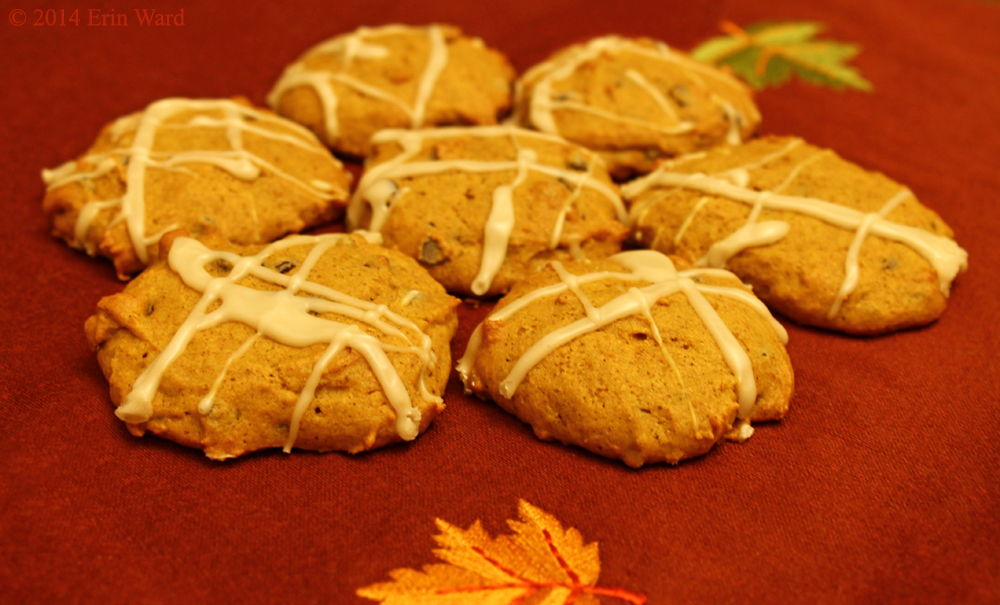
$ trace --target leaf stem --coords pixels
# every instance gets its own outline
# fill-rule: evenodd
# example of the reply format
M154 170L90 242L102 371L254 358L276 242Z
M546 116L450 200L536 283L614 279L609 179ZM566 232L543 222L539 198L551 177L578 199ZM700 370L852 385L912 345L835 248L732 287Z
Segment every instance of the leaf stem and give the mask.
M744 30L734 23L728 20L724 20L720 22L719 28L725 33L735 38L739 38L745 40L749 40L750 36Z
M603 596L609 596L637 605L641 605L645 604L648 598L646 595L637 594L620 587L596 587L584 587L582 592Z
M716 65L720 65L722 61L748 48L752 45L753 40L747 33L734 23L727 21L722 21L720 24L720 29L729 36L738 41L739 44L711 59L710 63Z

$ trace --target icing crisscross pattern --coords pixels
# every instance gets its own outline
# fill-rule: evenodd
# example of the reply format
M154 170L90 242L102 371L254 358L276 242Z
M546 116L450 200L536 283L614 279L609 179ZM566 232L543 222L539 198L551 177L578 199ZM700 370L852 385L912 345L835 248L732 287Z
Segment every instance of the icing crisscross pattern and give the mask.
M146 265L149 261L148 247L155 244L163 234L179 225L170 225L155 233L147 234L145 193L147 176L150 169L195 174L189 167L194 164L210 164L241 180L252 181L264 174L271 174L321 199L329 199L335 194L342 194L338 186L316 178L305 180L291 174L249 150L244 145L243 134L249 133L324 156L340 166L308 130L284 119L230 100L201 100L170 98L154 102L142 112L119 118L110 128L115 141L128 132L135 131L132 143L70 161L55 169L43 171L43 178L49 191L77 182L96 179L123 167L125 190L121 197L89 201L80 210L75 224L73 245L93 255L97 252L87 241L87 233L101 211L108 209L118 209L106 229L124 222L138 258ZM178 151L156 151L155 147L157 134L166 129L204 129L219 129L224 132L229 146L229 150L193 149ZM254 218L254 229L257 229L257 211L252 202L246 211ZM191 114L184 122L173 119L182 112Z
M727 74L673 50L663 43L647 45L616 36L607 36L594 39L583 45L573 47L551 59L532 68L522 78L521 82L534 82L528 100L528 115L521 118L540 130L552 134L561 134L554 113L563 111L591 115L613 123L640 127L670 135L677 135L693 131L695 124L682 118L673 102L666 97L660 87L638 70L629 67L623 76L646 92L657 109L652 116L636 116L598 107L586 101L579 93L571 92L557 93L554 88L555 83L568 79L584 65L604 55L613 56L632 54L680 68L691 83L705 90L709 90L706 80L712 80L745 96L742 85ZM737 144L742 140L741 127L752 122L756 123L761 118L751 102L739 108L716 93L710 93L709 98L724 114L730 125L726 138L726 143ZM517 94L519 99L525 95L520 85Z
M412 321L388 309L386 305L359 299L310 280L309 274L327 250L336 245L354 245L350 235L330 234L318 236L293 236L272 244L253 256L243 256L230 252L212 250L192 238L178 238L173 242L167 261L187 286L201 293L201 298L165 347L137 379L115 415L128 423L147 422L153 415L153 401L165 371L180 356L197 333L229 321L241 322L255 331L227 360L209 392L201 400L197 409L203 416L211 413L217 391L230 364L244 354L258 338L266 338L293 347L305 347L320 344L327 346L315 363L291 415L285 451L289 452L295 442L303 414L315 397L321 377L333 358L350 348L366 360L396 413L396 431L402 439L412 441L418 434L421 415L387 353L400 353L416 356L421 367L414 389L425 402L440 402L441 398L428 391L425 381L437 363L430 338ZM286 274L265 266L264 261L277 252L296 246L311 246L305 259L294 273ZM276 290L258 290L240 284L248 276L281 288ZM206 268L221 261L231 267L227 275L215 278ZM323 317L327 313L349 319L348 323Z
M366 96L390 103L405 113L413 128L423 127L425 121L427 105L433 94L438 78L447 65L449 57L448 48L442 28L436 24L421 28L399 25L390 25L376 28L363 27L351 33L330 39L312 48L299 60L288 67L267 97L270 107L277 108L285 92L297 86L310 86L319 98L322 106L325 131L330 141L340 134L340 123L337 112L338 98L334 83L354 90ZM366 62L384 59L390 55L390 49L377 43L378 38L391 35L426 37L430 49L417 86L416 95L412 100L404 100L390 92L361 80L349 73L356 64L363 66ZM305 61L318 55L341 55L339 70L309 69Z
M564 203L549 240L552 250L560 245L565 218L584 188L595 190L614 207L618 220L624 222L627 216L623 203L613 187L594 176L592 170L598 159L592 156L585 170L575 170L546 164L539 161L535 151L519 142L520 138L541 140L566 145L565 141L556 137L511 126L482 126L465 128L458 127L424 130L383 130L371 138L374 144L396 140L403 150L391 159L368 169L360 181L347 212L348 227L353 229L360 227L367 208L371 210L371 219L366 228L377 232L381 231L393 207L409 190L396 186L394 179L458 171L481 173L512 171L515 175L510 184L501 186L492 192L491 211L483 232L483 253L479 272L471 287L474 294L481 295L488 291L505 258L509 239L515 225L514 198L516 188L524 182L530 171L561 179L572 187ZM415 160L428 139L463 137L502 137L510 140L516 152L516 158L490 161L462 159Z
M817 219L839 228L855 232L845 257L843 280L827 313L828 318L835 317L846 299L857 286L859 273L859 252L866 238L873 235L905 244L927 260L937 272L941 292L947 297L953 278L967 267L967 253L951 239L919 228L890 221L886 218L893 209L914 194L904 187L887 199L876 212L867 212L814 197L785 195L781 193L811 166L832 154L827 150L821 150L800 160L777 186L770 190L759 191L749 186L752 171L786 155L802 144L802 139L791 139L786 145L756 161L714 174L678 172L672 169L685 162L705 157L704 153L693 154L666 162L653 172L624 186L622 190L626 200L635 200L653 188L686 189L747 204L751 210L744 225L722 240L714 242L705 255L695 262L696 266L722 267L735 255L748 248L776 243L787 235L791 225L781 220L759 221L763 209L790 212ZM637 224L651 207L661 201L662 197L651 196L633 204L630 210L630 224ZM703 197L698 200L674 237L676 245L710 198ZM658 233L649 246L657 246Z
M512 316L534 302L568 292L576 296L585 309L584 317L548 333L531 345L516 361L508 374L499 385L499 393L506 398L512 398L529 371L553 351L571 341L626 317L641 316L650 324L654 337L675 373L677 368L665 347L658 327L651 314L651 309L659 300L679 292L684 295L717 343L725 361L737 380L738 418L749 418L758 396L751 361L742 346L703 294L709 294L729 297L749 306L767 320L783 342L787 342L787 333L761 302L744 288L702 284L695 281L698 275L715 274L733 277L730 273L713 269L696 269L677 271L667 256L652 251L628 251L608 258L622 265L630 272L603 271L579 275L570 274L557 262L552 263L560 282L531 291L493 314L485 321L500 321ZM623 294L597 308L579 287L585 284L603 280L615 280L629 284L633 282L650 282L642 287L633 285ZM475 358L482 341L482 324L473 333L466 351L457 368L464 382L468 387Z

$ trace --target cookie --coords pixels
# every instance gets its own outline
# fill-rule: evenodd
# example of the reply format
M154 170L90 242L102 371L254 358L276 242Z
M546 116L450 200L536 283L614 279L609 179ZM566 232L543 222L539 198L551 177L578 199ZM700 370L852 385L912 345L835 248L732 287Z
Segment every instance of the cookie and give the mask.
M52 223L53 234L77 249L112 259L122 280L156 260L157 240L169 230L182 228L196 235L214 229L232 241L243 244L266 243L293 232L338 218L347 202L351 176L309 131L294 123L238 100L198 100L173 98L156 101L141 112L125 116L106 126L88 153L53 170L42 171L48 191L42 204Z
M474 332L457 368L468 391L492 400L530 425L541 440L555 439L637 467L649 462L675 462L703 454L724 437L743 442L754 433L749 421L778 420L786 414L793 393L793 371L783 344L788 336L759 300L731 273L715 269L677 269L668 257L652 250L622 252L603 261L554 263L517 285Z
M943 313L953 278L967 267L967 253L954 242L952 231L936 213L920 204L910 190L879 173L867 171L826 150L789 137L764 137L741 146L720 148L671 160L649 175L623 186L623 193L631 202L632 237L639 245L682 257L698 266L728 268L753 287L757 296L774 310L800 323L856 334L878 334L932 322Z
M693 59L661 42L644 38L635 39L607 36L561 50L546 61L528 70L518 82L515 101L515 116L520 124L564 137L599 152L607 161L611 175L620 180L652 170L658 160L726 143L736 144L749 136L760 122L760 116L748 88L724 71Z
M214 234L196 240L173 232L163 238L162 258L129 283L123 292L100 300L97 313L86 321L85 331L110 385L117 415L137 437L148 431L187 446L203 449L209 458L220 460L267 448L358 452L417 437L444 407L441 397L450 373L450 340L457 326L457 300L448 296L411 258L373 243L360 234L294 235L266 246L237 246Z
M279 113L308 127L336 152L362 158L369 152L369 139L375 131L390 128L417 128L446 125L492 125L509 112L515 72L505 57L478 38L467 37L456 27L444 25L420 27L388 25L375 28L363 27L351 33L334 37L315 46L287 68L268 96L268 103Z
M627 232L625 211L616 186L611 181L599 157L556 137L511 126L480 126L409 131L399 130L382 131L373 137L373 150L347 212L348 227L382 232L386 243L417 259L451 293L490 297L505 292L534 268L550 259L601 258L617 252Z

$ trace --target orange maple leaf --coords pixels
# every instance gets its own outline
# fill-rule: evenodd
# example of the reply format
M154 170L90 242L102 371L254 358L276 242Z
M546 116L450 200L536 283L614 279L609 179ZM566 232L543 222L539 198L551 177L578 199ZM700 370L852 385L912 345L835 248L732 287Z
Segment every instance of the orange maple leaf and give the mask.
M491 539L478 520L467 531L439 519L435 520L440 533L434 538L441 547L433 553L447 563L426 565L419 571L411 569L396 569L390 572L393 581L375 584L358 590L357 595L389 605L581 605L598 602L597 595L613 597L637 605L645 603L648 597L619 588L596 587L600 566L597 543L584 544L582 535L574 528L564 529L554 516L522 500L518 503L520 521L506 521L514 533Z

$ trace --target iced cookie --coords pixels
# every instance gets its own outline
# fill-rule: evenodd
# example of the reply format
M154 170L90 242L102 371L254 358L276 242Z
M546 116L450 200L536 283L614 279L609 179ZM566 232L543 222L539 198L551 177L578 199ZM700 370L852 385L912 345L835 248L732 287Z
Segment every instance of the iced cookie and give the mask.
M501 294L536 267L552 259L603 258L618 251L627 232L625 211L616 186L612 183L600 158L584 149L553 136L509 126L382 131L373 137L373 151L346 215L349 228L362 228L383 233L386 243L415 258L452 293L486 296Z
M293 232L334 219L341 214L349 196L350 176L314 135L297 124L237 100L198 100L173 98L156 101L143 111L120 118L104 128L94 146L84 155L53 170L42 171L47 190L43 205L53 225L53 233L74 247L112 259L122 280L156 260L157 241L165 232L180 228L196 235L214 229L232 241L243 244L266 243Z
M486 46L481 39L464 36L457 27L442 25L419 27L389 25L375 28L363 28L319 43L287 68L269 95L268 102L276 111L310 128L335 151L357 157L368 155L370 135L379 130L389 128L416 128L446 125L494 124L510 110L514 70L501 53Z
M162 259L130 282L122 293L101 299L97 313L86 321L86 334L109 381L117 415L137 437L148 431L187 446L203 449L209 458L224 459L267 448L358 452L416 438L443 408L441 397L450 373L450 341L457 325L456 300L450 297L411 258L373 243L360 234L294 235L266 246L239 247L211 234L200 241L172 233L164 237Z
M623 193L631 202L632 236L639 245L683 257L697 266L728 268L753 287L755 294L773 309L801 323L857 334L876 334L932 322L943 313L952 280L967 267L967 253L952 240L952 231L936 213L921 205L910 190L879 173L870 172L840 158L834 152L814 147L794 137L766 137L741 146L720 148L668 161L654 172L623 187Z
M628 251L594 263L554 263L515 286L473 334L458 369L468 391L488 397L531 426L538 437L576 445L635 467L658 461L676 462L705 453L724 436L744 442L754 432L749 421L778 420L787 412L793 388L793 373L784 345L786 333L757 298L732 274L718 269L676 269L669 258L655 251Z
M650 172L659 158L668 158L725 143L736 144L751 134L760 122L760 116L747 87L726 72L698 61L658 41L607 36L559 51L546 61L528 70L518 82L515 104L517 120L523 125L561 136L599 152L607 161L611 174L620 181L634 174Z

